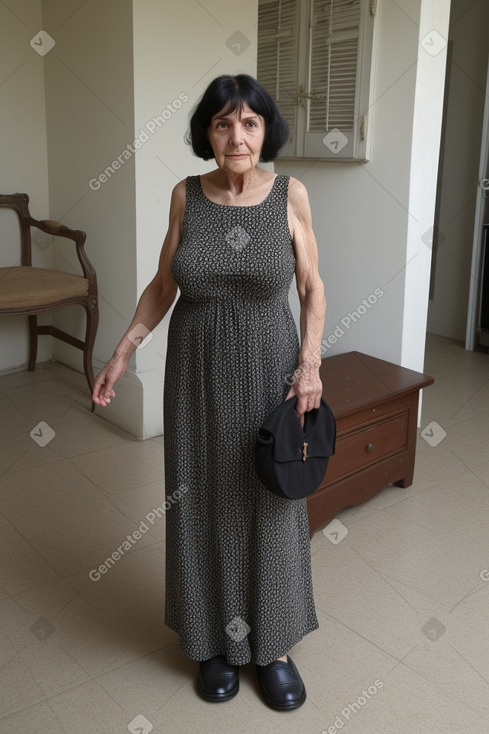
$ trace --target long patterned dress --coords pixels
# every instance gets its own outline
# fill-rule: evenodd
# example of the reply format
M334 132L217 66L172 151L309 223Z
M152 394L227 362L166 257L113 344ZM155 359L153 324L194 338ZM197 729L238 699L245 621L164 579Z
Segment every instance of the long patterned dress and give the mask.
M302 637L318 627L312 589L306 500L291 501L272 495L257 478L254 467L254 447L258 427L289 391L286 379L297 366L300 342L287 297L295 269L295 257L287 218L288 176L278 175L267 198L256 206L233 206L214 203L204 195L198 176L187 177L183 238L172 262L172 272L180 291L169 325L164 394L165 494L175 498L166 514L166 624L178 633L183 654L198 662L223 653L230 664L241 665L251 662L264 666L291 649Z

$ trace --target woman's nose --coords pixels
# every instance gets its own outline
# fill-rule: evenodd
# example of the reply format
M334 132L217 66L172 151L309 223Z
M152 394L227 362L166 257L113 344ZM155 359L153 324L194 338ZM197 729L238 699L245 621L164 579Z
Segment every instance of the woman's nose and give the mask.
M239 146L243 140L243 135L241 125L238 123L233 125L230 129L230 141L232 145Z

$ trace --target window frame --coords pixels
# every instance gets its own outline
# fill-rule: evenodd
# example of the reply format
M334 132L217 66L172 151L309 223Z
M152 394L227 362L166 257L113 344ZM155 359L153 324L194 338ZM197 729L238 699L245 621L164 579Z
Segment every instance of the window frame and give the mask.
M334 128L318 132L314 132L307 130L311 101L308 97L311 93L310 70L312 66L312 31L314 0L295 0L296 8L296 31L298 40L297 59L297 102L295 106L296 126L291 125L291 136L277 159L284 160L328 160L362 162L370 161L371 121L370 108L372 81L376 0L359 0L360 17L359 21L354 103L353 129ZM275 0L259 0L259 4L268 4ZM258 23L258 39L260 36L260 23ZM258 64L258 81L261 81ZM275 91L268 89L273 95ZM281 105L278 99L279 109Z

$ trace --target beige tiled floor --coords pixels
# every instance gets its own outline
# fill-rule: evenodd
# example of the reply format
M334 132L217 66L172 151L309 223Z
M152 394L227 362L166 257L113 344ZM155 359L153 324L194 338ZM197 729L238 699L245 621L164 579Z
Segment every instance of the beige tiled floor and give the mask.
M95 582L89 575L164 501L162 439L139 442L90 412L83 376L55 363L40 364L34 373L17 373L0 377L0 732L12 734L110 734L160 732L178 733L234 732L322 734L404 734L489 733L489 581L489 539L489 355L465 352L461 344L439 337L429 337L425 370L437 380L424 394L423 427L436 420L434 436L443 439L434 447L418 436L416 479L409 489L389 487L366 504L345 510L338 517L349 532L336 546L320 531L312 539L314 585L320 629L307 637L291 651L307 685L308 699L296 712L276 713L261 703L252 665L242 669L240 694L227 704L215 705L201 701L194 688L196 664L180 655L176 635L163 626L164 519L156 519L115 565ZM36 429L38 440L47 441L49 426L55 434L47 445L39 446L29 434L41 422L48 424Z

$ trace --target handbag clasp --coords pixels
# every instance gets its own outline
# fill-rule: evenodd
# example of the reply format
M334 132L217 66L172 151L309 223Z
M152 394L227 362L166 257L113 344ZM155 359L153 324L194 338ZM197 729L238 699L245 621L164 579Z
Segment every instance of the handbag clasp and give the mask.
M308 456L307 451L308 447L308 443L306 442L303 443L302 454L302 461L305 462Z

